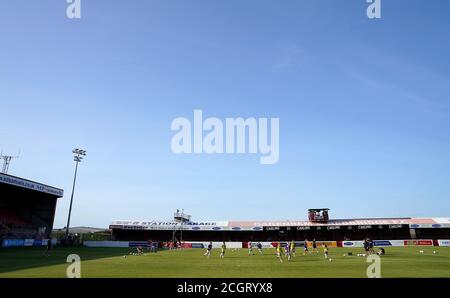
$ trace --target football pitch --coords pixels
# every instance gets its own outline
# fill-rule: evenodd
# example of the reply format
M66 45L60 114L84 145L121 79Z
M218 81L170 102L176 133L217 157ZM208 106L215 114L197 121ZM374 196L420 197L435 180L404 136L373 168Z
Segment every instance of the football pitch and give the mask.
M179 277L216 278L280 278L284 277L323 278L343 278L348 277L365 278L368 265L365 257L358 257L357 253L362 253L362 248L330 248L331 262L325 259L321 251L317 254L313 253L306 255L299 254L289 262L285 259L283 263L279 262L275 255L275 249L264 249L264 255L259 255L256 249L253 255L248 255L247 249L233 250L228 248L224 259L219 258L220 249L214 249L210 258L203 256L204 249L188 249L167 251L161 250L156 253L147 252L143 255L130 255L131 249L125 248L119 248L55 247L50 256L43 256L44 248L0 248L0 278L16 277L23 278L64 278L69 265L66 261L68 255L73 254L79 255L81 259L81 277L92 278L136 278L159 277L175 278ZM386 278L415 277L421 278L438 277L450 278L450 247L386 247L386 255L381 257L381 276ZM353 252L353 256L343 255Z

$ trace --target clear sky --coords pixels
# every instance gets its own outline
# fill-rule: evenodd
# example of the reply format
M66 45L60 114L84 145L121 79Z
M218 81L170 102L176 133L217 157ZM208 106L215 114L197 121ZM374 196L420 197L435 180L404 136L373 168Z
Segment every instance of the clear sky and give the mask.
M71 225L106 227L113 219L170 219L174 210L182 207L197 220L306 219L307 208L330 207L332 218L419 216L450 216L450 32L450 1L400 0L382 0L382 19L372 21L366 17L366 0L270 0L178 0L138 1L82 0L82 19L73 21L66 17L66 0L0 0L0 149L13 155L21 149L21 156L11 164L10 174L64 188L66 194L58 203L55 226L63 228L67 216L74 166L71 150L76 147L86 148L88 155L80 165ZM194 109L202 109L205 117L280 117L280 161L274 165L260 165L258 155L174 155L169 144L174 133L170 128L172 120L180 116L192 119Z

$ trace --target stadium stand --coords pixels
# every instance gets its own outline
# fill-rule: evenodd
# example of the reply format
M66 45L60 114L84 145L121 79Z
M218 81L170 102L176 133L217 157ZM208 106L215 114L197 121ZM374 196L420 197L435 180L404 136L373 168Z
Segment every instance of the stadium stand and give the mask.
M25 228L33 226L31 224L23 220L19 217L12 211L7 208L1 208L0 211L0 222L5 223L3 224L9 225L13 227Z
M174 238L189 241L282 241L312 239L319 241L345 241L360 240L366 238L383 240L384 239L398 240L419 239L450 239L450 218L384 218L350 219L318 220L309 218L309 221L209 221L199 222L191 221L182 223L175 221L141 221L137 220L113 221L110 227L114 240L127 241L143 241L150 239L161 241L169 241Z
M52 230L57 199L63 196L63 190L40 183L1 173L0 174L0 240L11 239L28 239L47 238Z

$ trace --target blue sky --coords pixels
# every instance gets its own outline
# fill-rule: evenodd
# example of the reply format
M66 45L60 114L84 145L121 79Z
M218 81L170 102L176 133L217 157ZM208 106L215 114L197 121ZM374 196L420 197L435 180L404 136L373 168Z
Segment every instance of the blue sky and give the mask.
M65 189L65 197L58 202L55 227L65 226L74 167L71 150L75 147L85 148L89 154L80 166L71 225L107 226L113 219L169 219L176 208L183 208L197 220L259 219L305 219L307 208L329 207L333 218L417 216L450 216L450 37L449 1L382 0L382 20L370 20L366 17L366 0L244 1L187 0L131 1L83 0L81 20L69 20L65 15L66 1L17 1L0 1L0 149L13 154L21 149L21 158L11 163L10 174L47 183ZM172 120L177 117L192 118L194 109L202 109L205 117L280 117L280 161L274 165L260 165L258 155L174 155L170 148Z

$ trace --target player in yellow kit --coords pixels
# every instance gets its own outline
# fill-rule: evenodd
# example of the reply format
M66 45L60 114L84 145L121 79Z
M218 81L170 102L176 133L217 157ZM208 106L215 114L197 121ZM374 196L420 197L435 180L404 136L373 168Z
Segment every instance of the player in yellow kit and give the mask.
M293 239L290 244L290 252L293 257L295 257L295 243Z
M328 259L328 247L325 243L323 247L324 255L325 259Z
M224 258L225 253L226 249L226 245L225 242L223 242L221 247L221 251L220 258Z
M283 263L282 254L282 248L280 243L279 242L277 243L276 252L277 256L281 263L282 261Z

